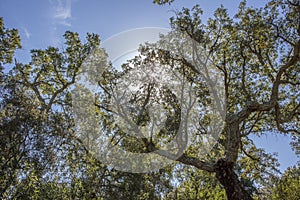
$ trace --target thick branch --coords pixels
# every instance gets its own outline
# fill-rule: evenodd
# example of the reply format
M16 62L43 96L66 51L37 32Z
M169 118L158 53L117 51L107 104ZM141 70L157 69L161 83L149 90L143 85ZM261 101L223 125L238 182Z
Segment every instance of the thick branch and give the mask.
M215 172L215 169L213 164L211 163L206 162L202 161L197 158L191 157L185 154L184 154L178 158L177 161L181 162L181 163L193 166L199 169L204 170L208 172Z
M252 101L247 104L244 109L237 113L232 115L227 118L227 122L232 123L235 121L241 122L247 118L252 112L261 111L269 111L273 108L274 108L278 100L278 95L279 87L282 82L281 81L281 77L286 70L297 63L299 61L300 57L300 41L298 41L298 42L294 48L294 54L292 58L284 65L278 70L275 80L273 84L271 96L269 101L260 105L258 102Z

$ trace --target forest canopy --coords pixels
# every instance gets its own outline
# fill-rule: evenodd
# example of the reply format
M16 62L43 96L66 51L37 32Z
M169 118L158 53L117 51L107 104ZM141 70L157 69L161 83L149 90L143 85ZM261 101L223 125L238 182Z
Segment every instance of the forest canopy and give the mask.
M235 15L230 17L226 8L222 6L204 23L201 18L203 11L199 5L177 11L170 20L171 31L154 44L141 44L138 55L117 68L111 63L98 35L94 33L88 33L82 39L77 32L66 31L64 35L64 48L50 46L44 49L31 49L31 62L24 63L14 56L17 49L21 48L21 40L17 29L5 28L5 19L0 18L0 160L0 199L182 199L227 199L231 200L266 199L299 199L300 182L299 165L290 167L282 175L278 169L279 163L274 155L256 146L251 137L274 133L292 137L291 147L299 156L300 103L300 2L296 0L271 0L262 8L248 7L246 1L241 2ZM173 160L168 164L153 171L130 173L147 163L136 163L123 171L101 160L97 155L103 153L104 148L115 147L138 154L158 156L161 160ZM91 93L82 82L88 77L97 93ZM113 162L120 166L131 159L120 155ZM174 2L169 0L160 1L152 1L162 6ZM191 135L193 142L187 143L186 135ZM110 138L108 144L102 141L102 137ZM164 77L167 73L172 74L170 80ZM173 88L181 88L178 95ZM157 113L159 109L164 110L164 114ZM166 151L171 146L175 151ZM206 147L212 140L214 145ZM183 119L189 119L187 124Z

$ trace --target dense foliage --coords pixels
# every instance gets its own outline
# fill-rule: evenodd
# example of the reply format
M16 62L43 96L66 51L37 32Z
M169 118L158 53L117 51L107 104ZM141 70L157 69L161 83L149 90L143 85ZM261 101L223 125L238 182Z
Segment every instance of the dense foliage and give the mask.
M154 172L136 174L121 172L105 165L95 158L76 135L71 92L82 70L82 63L93 52L97 52L104 56L99 62L105 66L105 71L99 75L95 72L95 78L102 93L95 102L96 115L108 134L113 134L114 140L120 139L119 145L131 151L148 152L163 145L163 141L173 137L178 127L178 103L169 91L163 91L153 98L160 99L170 111L166 125L156 139L130 137L116 126L108 103L112 97L110 90L118 80L136 68L140 68L140 63L158 63L164 66L171 66L173 70L187 77L193 87L199 91L197 98L199 102L209 103L207 89L196 66L183 57L161 49L161 43L143 45L140 50L141 55L124 64L121 71L116 70L107 60L98 35L88 33L83 43L76 32L67 31L64 36L66 45L63 50L53 47L31 50L31 63L20 63L17 58L13 64L14 51L21 46L18 31L5 28L2 18L0 20L0 65L1 71L0 84L0 199L188 199L299 199L299 167L290 168L280 177L278 169L279 164L274 156L255 146L249 136L255 134L259 136L270 132L291 135L293 139L292 147L299 153L300 105L299 98L300 92L300 2L295 0L288 1L281 0L268 2L264 9L249 8L244 1L240 4L238 12L232 19L228 14L226 9L221 7L215 11L214 17L208 19L206 24L201 21L202 10L198 4L192 9L184 8L171 19L172 30L179 30L204 48L207 56L222 75L226 102L225 128L221 131L219 141L205 157L197 157L202 143L194 143L177 160L175 164ZM146 102L150 86L146 85L137 94L132 104L142 104ZM138 115L132 112L132 116L139 127L149 122L149 116L143 112ZM204 128L192 134L198 136L208 132L204 125L209 122L209 118L204 118L199 121ZM172 3L173 1L153 1L159 4ZM9 72L5 72L4 66L14 66ZM192 47L191 54L198 51Z

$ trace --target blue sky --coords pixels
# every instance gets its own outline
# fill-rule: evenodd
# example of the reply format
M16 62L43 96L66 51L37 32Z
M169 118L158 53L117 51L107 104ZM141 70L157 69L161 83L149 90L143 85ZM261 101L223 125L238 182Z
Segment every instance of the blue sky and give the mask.
M82 39L87 32L98 33L102 41L120 32L135 28L150 27L156 27L169 28L169 18L173 15L172 10L179 10L184 6L189 8L198 3L204 11L203 20L213 15L213 11L222 4L229 9L229 12L232 16L237 9L240 0L236 0L177 0L172 5L160 6L152 4L152 0L0 0L0 16L4 18L5 26L9 28L17 28L20 32L23 48L17 51L17 59L23 62L28 62L30 59L29 49L36 49L45 48L51 45L62 48L63 44L62 36L67 29L79 33ZM298 159L289 148L289 138L272 134L270 134L259 139L254 139L257 146L266 148L268 152L279 152L279 160L281 164L281 170L287 169L285 168L296 163ZM248 4L254 6L259 6L264 5L265 0L248 0Z

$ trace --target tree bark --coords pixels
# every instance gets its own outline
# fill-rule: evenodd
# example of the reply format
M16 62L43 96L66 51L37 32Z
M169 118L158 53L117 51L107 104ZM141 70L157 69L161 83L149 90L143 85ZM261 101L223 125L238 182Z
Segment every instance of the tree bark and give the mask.
M249 193L245 189L243 185L239 180L237 175L234 171L233 166L234 168L234 163L226 161L225 159L220 159L216 164L215 169L216 173L216 177L224 187L228 200L253 200L253 199Z

